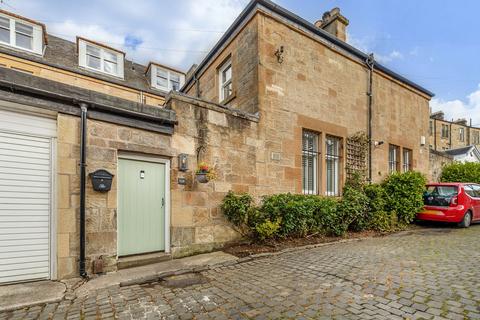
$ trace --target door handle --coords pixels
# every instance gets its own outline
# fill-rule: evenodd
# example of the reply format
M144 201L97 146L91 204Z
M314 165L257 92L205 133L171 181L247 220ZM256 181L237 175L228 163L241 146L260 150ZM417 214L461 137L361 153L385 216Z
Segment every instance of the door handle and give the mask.
M166 206L165 205L165 200L162 196L162 207Z

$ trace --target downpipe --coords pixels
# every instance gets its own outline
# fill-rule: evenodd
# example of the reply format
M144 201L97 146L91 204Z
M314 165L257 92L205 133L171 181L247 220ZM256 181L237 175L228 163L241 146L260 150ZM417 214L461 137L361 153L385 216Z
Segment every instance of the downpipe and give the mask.
M368 102L368 118L367 133L368 145L369 143L368 152L368 179L369 183L372 183L372 163L373 163L372 159L373 155L372 126L373 110L372 112L373 104L373 74L375 61L373 52L366 58L366 64L369 70L368 75L368 88L367 92Z
M86 202L86 149L87 111L88 111L86 103L80 103L81 112L80 141L80 248L79 271L82 278L87 278L86 267L86 234L85 230Z

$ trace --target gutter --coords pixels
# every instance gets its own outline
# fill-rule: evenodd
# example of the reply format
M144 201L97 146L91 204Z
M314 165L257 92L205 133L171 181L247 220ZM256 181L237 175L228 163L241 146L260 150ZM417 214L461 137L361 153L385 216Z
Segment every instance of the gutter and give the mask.
M23 92L35 95L37 95L58 100L72 104L78 104L79 100L68 96L39 89L18 84L11 82L0 80L0 87L11 89L8 91L17 92ZM176 124L178 122L176 120L164 119L142 113L129 110L125 109L97 103L86 100L82 102L89 103L91 108L102 109L100 110L108 111L112 113L144 120L155 122L168 123L172 124Z
M281 7L269 0L252 0L243 11L199 65L197 69L199 73L206 67L209 62L216 54L219 50L229 39L249 14L260 5L269 10L299 25L303 28L325 39L334 45L346 51L363 61L367 59L368 55L345 42L340 40L327 32L317 27L313 24L297 15ZM397 73L380 64L375 63L376 69L392 77L397 80L410 86L431 97L433 97L434 93L411 81ZM183 92L188 88L193 80L191 76L180 90Z

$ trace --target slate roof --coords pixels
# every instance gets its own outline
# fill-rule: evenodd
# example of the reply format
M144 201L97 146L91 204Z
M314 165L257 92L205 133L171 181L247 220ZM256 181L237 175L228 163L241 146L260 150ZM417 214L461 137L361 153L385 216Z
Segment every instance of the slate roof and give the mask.
M469 146L458 148L446 150L444 151L446 154L454 156L466 154L470 152L471 152L472 149L476 147L472 145L470 146Z
M167 92L150 87L149 79L146 74L147 70L147 66L136 63L124 58L124 79L106 75L81 68L78 63L77 43L47 34L48 42L43 56L38 55L11 48L6 46L0 46L0 53L3 53L65 70L84 75L112 83L161 96L166 96Z

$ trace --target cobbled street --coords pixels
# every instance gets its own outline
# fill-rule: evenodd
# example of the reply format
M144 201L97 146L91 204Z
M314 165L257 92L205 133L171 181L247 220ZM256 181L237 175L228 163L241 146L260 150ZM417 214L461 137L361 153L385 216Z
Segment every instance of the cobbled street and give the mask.
M306 250L297 251L203 272L195 277L197 284L185 283L176 287L169 287L162 283L153 283L100 291L87 297L0 314L0 319L66 319L138 319L142 318L153 319L480 319L480 224L467 229L435 227L404 232L386 237L342 243Z

